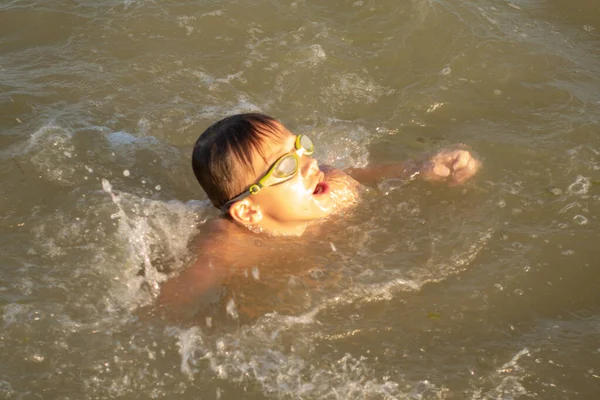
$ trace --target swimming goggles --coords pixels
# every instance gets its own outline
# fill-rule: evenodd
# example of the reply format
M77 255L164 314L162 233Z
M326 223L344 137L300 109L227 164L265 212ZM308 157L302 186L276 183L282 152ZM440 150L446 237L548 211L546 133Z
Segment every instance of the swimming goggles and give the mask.
M232 204L254 194L258 193L262 188L275 185L286 181L290 179L295 175L299 168L301 155L311 155L314 151L314 145L312 141L308 136L302 135L297 135L294 146L295 150L278 158L265 175L243 192L225 203L221 208L222 212L226 212Z

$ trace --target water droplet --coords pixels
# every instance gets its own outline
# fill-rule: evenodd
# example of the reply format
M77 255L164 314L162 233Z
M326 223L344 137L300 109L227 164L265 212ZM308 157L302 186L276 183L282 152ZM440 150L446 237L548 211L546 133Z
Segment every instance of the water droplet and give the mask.
M33 362L40 363L44 361L45 357L41 355L37 354L36 354L32 356L31 359Z
M563 191L559 188L554 187L550 187L546 189L552 194L556 196L559 196L563 194Z
M220 365L217 368L217 375L222 379L226 379L228 375L226 370L224 366Z
M226 309L228 314L232 316L232 318L236 319L238 318L238 314L235 303L233 299L230 299L227 304Z
M112 186L108 180L104 179L102 179L102 185L103 189L105 192L110 193L112 189Z
M155 188L155 190L160 191L161 190L161 186L160 185L156 185Z

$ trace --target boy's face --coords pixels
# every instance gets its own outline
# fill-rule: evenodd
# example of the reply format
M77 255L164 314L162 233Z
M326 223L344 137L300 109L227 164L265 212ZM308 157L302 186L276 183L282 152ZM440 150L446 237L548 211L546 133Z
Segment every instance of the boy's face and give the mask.
M271 186L264 187L256 194L252 195L247 198L259 211L262 219L258 225L280 228L282 232L288 228L314 220L326 217L333 211L333 202L331 198L329 186L323 181L324 173L319 169L316 159L303 154L299 159L298 170L292 178L284 182ZM296 136L290 132L281 124L277 123L279 131L278 135L273 134L265 144L265 158L256 152L253 156L253 166L254 171L248 174L247 186L254 183L264 175L280 157L295 151L295 145Z

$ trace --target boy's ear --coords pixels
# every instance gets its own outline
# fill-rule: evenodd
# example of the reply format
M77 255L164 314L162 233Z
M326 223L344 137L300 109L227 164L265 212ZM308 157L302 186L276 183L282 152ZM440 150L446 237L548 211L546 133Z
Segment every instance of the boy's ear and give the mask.
M232 218L239 223L243 225L254 225L258 223L262 220L263 216L259 206L253 202L249 199L244 199L232 204L229 209L229 213Z

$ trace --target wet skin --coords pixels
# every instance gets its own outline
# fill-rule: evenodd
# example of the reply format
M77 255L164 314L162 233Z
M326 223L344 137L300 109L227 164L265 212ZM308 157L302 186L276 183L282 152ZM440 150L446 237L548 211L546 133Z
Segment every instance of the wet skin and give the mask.
M319 166L316 159L306 155L301 156L298 171L291 179L275 185L262 188L259 192L235 203L230 207L228 215L208 223L194 245L198 259L178 275L163 284L158 302L161 308L168 310L171 317L175 314L184 312L186 305L194 302L206 292L220 283L228 276L234 276L286 251L285 237L295 238L303 235L308 227L355 205L359 197L361 185L356 179L364 182L392 178L419 178L433 182L442 182L452 186L460 185L475 175L482 164L465 149L442 151L421 163L381 165L362 169L354 168L344 171L328 166ZM265 145L264 159L259 153L254 154L252 168L244 178L248 186L260 179L280 157L294 151L295 135L278 123L278 130Z

